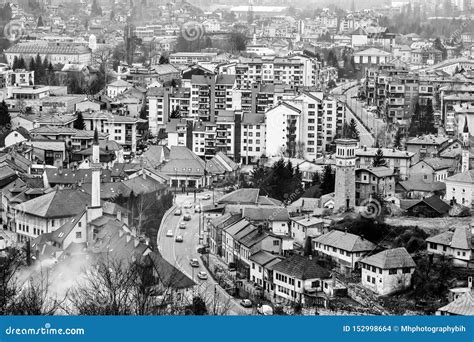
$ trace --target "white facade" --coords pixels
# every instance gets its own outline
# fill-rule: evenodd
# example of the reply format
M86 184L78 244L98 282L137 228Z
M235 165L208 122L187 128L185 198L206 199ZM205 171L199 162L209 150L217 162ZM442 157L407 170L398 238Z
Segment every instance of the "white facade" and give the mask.
M301 125L300 114L301 116L301 111L285 104L282 104L267 111L265 115L267 132L266 137L266 155L270 157L277 156L282 156L283 154L288 148L290 144L296 144L296 142L300 141Z
M385 269L363 264L362 267L362 274L361 281L363 286L380 295L388 295L407 288L411 285L411 278L415 268L405 268Z

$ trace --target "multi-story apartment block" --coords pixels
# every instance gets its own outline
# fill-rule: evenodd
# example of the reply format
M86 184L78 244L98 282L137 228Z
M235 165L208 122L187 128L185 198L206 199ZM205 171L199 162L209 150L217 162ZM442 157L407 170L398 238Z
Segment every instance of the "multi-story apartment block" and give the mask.
M15 70L8 70L0 71L0 88L11 87L16 87L31 86L35 84L34 79L34 71L30 71L23 69L19 69Z
M177 65L189 65L194 63L205 62L210 62L214 61L217 56L217 53L191 52L179 52L170 54L169 58L170 64Z
M245 113L243 115L241 126L241 157L243 163L248 164L256 162L261 156L266 154L266 131L265 114Z
M214 121L215 116L219 110L230 110L235 109L234 106L233 96L236 88L236 77L233 75L221 75L213 76L193 75L191 79L191 100L190 117L196 120L210 121Z
M193 132L192 150L195 154L204 159L211 159L215 155L216 151L217 126L215 122L205 122L199 121L194 125Z

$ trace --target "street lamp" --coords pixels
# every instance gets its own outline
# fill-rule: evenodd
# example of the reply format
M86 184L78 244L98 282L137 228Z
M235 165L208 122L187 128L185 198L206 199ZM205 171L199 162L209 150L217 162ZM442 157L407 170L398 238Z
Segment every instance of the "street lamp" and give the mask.
M179 183L177 176L178 169L176 168L174 168L175 174L175 182L176 180L175 193L174 195L175 205L176 203L177 190Z

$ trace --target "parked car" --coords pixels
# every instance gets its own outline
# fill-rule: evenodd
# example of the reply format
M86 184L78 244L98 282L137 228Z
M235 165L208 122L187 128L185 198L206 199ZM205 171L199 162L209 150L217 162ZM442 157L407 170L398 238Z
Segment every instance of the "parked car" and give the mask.
M258 307L257 308L257 312L262 315L273 315L273 308L271 306L267 305L262 305Z
M240 304L244 307L248 308L252 307L252 301L248 299L242 299L240 302Z
M181 209L178 208L174 213L175 216L181 216L182 214L182 213Z
M231 272L236 271L235 263L231 263L233 262L229 263L228 271L229 270Z
M186 229L186 223L184 222L180 222L179 224L179 228L182 229Z
M168 230L166 234L167 237L172 237L173 235L173 231L172 230Z
M200 271L197 275L198 278L202 280L207 280L208 278L208 276L206 272Z
M209 247L207 246L202 246L204 247L199 247L197 250L198 253L201 254L208 254L209 252Z
M195 213L201 213L201 208L198 204L195 208Z
M200 266L199 261L198 259L194 258L190 260L190 263L191 267L195 267L195 268Z
M177 237L176 235L175 241L181 243L184 241L183 238L183 236L179 235Z
M203 200L207 200L211 199L211 195L209 194L205 194L202 198Z
M191 215L189 214L185 214L184 217L184 221L190 221L191 219Z
M186 203L185 203L184 207L185 209L189 209L192 208L192 203L188 202Z

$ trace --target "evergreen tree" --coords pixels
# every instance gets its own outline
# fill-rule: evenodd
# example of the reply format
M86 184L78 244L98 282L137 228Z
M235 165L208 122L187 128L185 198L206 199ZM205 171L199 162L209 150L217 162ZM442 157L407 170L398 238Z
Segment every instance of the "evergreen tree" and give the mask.
M414 137L418 135L420 130L420 127L419 127L421 119L421 109L419 104L418 101L415 105L413 116L412 116L410 124L408 133L410 137Z
M316 171L313 176L312 179L312 186L319 185L320 185L321 181L321 177L320 173Z
M73 128L80 130L85 130L85 124L83 116L81 112L77 112L77 114L76 119L73 124Z
M359 132L357 128L357 124L354 118L352 118L349 125L350 129L351 137L353 139L359 140Z
M35 83L37 83L37 77L36 66L35 59L33 58L31 58L30 61L28 68L29 71L31 71L35 72L34 76L35 80Z
M18 68L16 69L27 69L26 63L23 57L20 57L19 61L18 62Z
M321 190L323 195L325 195L334 192L335 186L335 176L333 173L332 168L329 164L324 167L321 185Z
M15 70L19 69L19 60L17 56L15 56L12 64L12 69Z
M3 127L9 127L11 124L11 118L10 116L8 107L4 100L0 104L0 126Z
M37 27L43 27L44 25L42 17L43 16L39 16L37 23Z
M386 166L386 161L384 158L383 152L381 148L380 147L377 151L373 161L373 167L377 167Z
M159 63L160 65L165 64L169 64L169 58L168 58L163 55L161 55L159 59Z
M395 136L394 141L394 147L399 149L403 146L401 146L401 142L403 135L402 137L402 132L401 128L398 128L398 129Z
M428 134L436 134L437 132L434 121L434 111L433 107L432 102L433 101L429 100L424 112L423 120L422 121L422 125L423 133Z
M177 119L181 117L180 111L180 107L178 105L176 108L171 111L170 115L170 119Z

